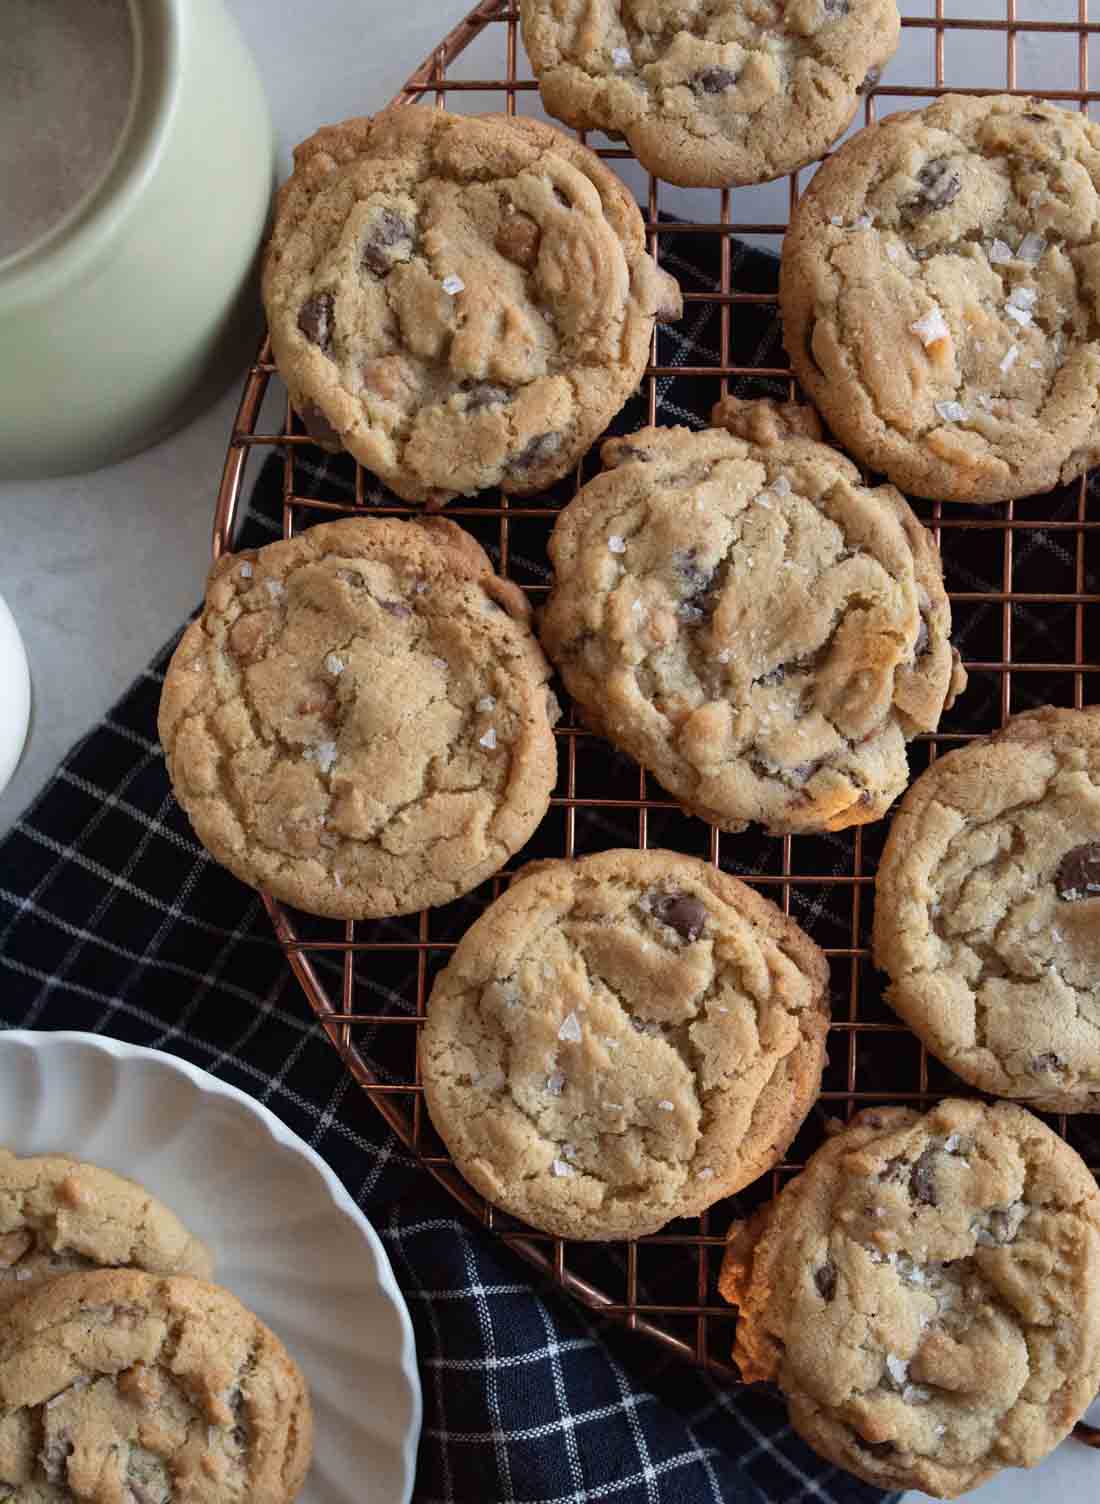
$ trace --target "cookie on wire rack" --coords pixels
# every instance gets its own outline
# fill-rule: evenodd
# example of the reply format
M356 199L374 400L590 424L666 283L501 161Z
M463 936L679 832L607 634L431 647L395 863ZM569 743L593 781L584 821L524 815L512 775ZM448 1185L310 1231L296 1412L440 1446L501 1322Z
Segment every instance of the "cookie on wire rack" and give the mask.
M1061 109L1036 99L948 95L921 111L898 114L864 130L838 150L818 172L794 210L783 247L780 294L785 344L800 384L850 454L909 493L960 502L994 502L1041 492L1079 476L1100 458L1100 341L1096 319L1100 234L1100 128L1080 112Z
M746 1381L776 1381L786 1396L794 1429L823 1456L885 1490L916 1488L947 1499L971 1489L1004 1467L1033 1466L1069 1433L1100 1387L1100 1191L1078 1154L1039 1119L1016 1105L947 1100L924 1115L901 1107L864 1110L812 1156L805 1170L756 1216L732 1228L720 1280L721 1293L739 1309L734 1356Z
M643 165L661 179L684 186L716 187L764 182L814 161L845 129L899 43L900 23L896 0L710 0L705 4L675 0L520 0L523 39L547 110L569 124L624 136Z
M912 785L896 813L875 879L874 961L888 976L887 1000L934 1054L970 1085L1053 1112L1100 1113L1100 711L1047 708L1014 716L1000 732L941 755Z
M417 105L324 128L295 150L295 172L281 190L264 268L263 291L275 360L307 429L327 447L345 448L400 496L432 506L494 486L519 495L543 488L572 469L633 392L646 365L654 322L681 316L679 285L646 254L642 216L628 191L591 151L541 121L505 116L463 117Z
M519 588L498 576L475 539L449 520L356 519L322 524L256 551L221 557L211 572L203 612L186 630L167 670L158 726L174 791L204 846L238 877L309 913L341 918L386 917L448 902L492 876L524 844L544 816L556 776L556 701L548 686L550 669L528 625L530 607Z
M676 1217L696 1215L770 1168L789 1145L819 1090L828 1020L828 964L823 954L798 925L749 886L697 859L666 851L614 850L572 861L548 861L530 866L466 933L432 990L420 1043L420 1066L430 1118L464 1176L488 1200L541 1229L578 1240L630 1238L655 1231Z
M559 514L549 546L555 583L538 625L542 641L587 722L649 769L687 810L730 831L758 821L775 833L840 829L880 818L907 783L906 741L934 727L966 681L950 642L950 611L935 543L893 486L867 487L849 460L821 442L816 417L809 407L728 399L714 409L714 429L649 428L603 445L604 470Z

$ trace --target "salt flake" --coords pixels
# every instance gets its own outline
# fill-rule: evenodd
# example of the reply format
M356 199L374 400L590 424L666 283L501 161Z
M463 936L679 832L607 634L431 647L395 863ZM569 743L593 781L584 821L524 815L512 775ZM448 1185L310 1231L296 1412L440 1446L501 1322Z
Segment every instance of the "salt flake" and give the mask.
M658 1102L657 1105L659 1109L665 1112L670 1112L674 1111L674 1104L671 1100L665 1099Z
M559 1040L570 1042L580 1042L582 1035L580 1023L575 1012L571 1011L564 1019L558 1031Z
M608 1110L615 1111L624 1111L625 1109L623 1104L612 1102L606 1102L602 1105Z
M1021 241L1016 253L1016 258L1029 264L1038 264L1047 247L1047 243L1043 237L1034 232L1028 232Z
M1003 240L995 238L992 242L989 252L989 261L994 264L1008 264L1014 259L1011 247Z
M792 488L790 481L787 477L780 474L771 485L772 491L778 496L786 496L791 494Z
M306 750L305 756L307 760L315 761L320 771L326 773L330 771L337 759L337 746L335 741L324 741L311 748Z
M608 547L611 552L615 554L623 554L626 550L626 543L624 538L620 535L610 535L608 539Z
M240 566L239 573L241 578L250 579L253 575L253 565L246 561Z
M960 1135L953 1133L945 1139L944 1148L947 1153L953 1153L958 1149L960 1142Z
M840 227L844 224L840 215L830 216L830 224L835 227Z
M939 416L946 421L957 422L964 422L969 416L967 409L960 403L954 400L947 401L937 401L934 405Z
M710 1179L714 1177L715 1173L714 1168L707 1166L700 1168L698 1174L698 1178L703 1179Z
M1000 371L1005 374L1010 371L1016 362L1019 355L1019 349L1018 345L1012 344L999 364Z
M889 260L896 262L899 258L900 253L899 248L895 243L888 243L885 247L885 253Z
M479 745L488 750L492 750L496 748L497 744L497 738L495 729L491 727L479 738Z
M450 296L454 296L465 290L465 283L459 276L452 274L444 278L441 285L444 292Z
M326 656L324 665L328 673L334 676L338 676L345 670L346 664L336 653L331 653Z
M438 669L445 672L449 666L448 661L444 658L436 656L432 660L433 665Z
M1018 285L1013 291L1007 301L1009 306L1026 310L1030 310L1037 301L1038 293L1036 289Z
M621 1042L611 1037L604 1037L602 1042L607 1049L612 1050L619 1050Z
M274 580L269 580L265 582L267 591L272 600L277 600L282 598L285 594L285 587L281 582Z
M576 1173L573 1167L563 1159L555 1158L552 1163L551 1170L553 1176L560 1178L571 1177Z
M632 62L632 55L628 48L624 47L616 47L612 49L611 58L614 66L618 69L624 69L630 66Z
M950 335L950 331L940 307L937 305L909 325L910 330L919 337L923 345L927 348Z
M722 649L717 655L717 661L723 664L727 664L730 660L732 656L732 651L729 649Z
M492 710L496 704L496 700L492 695L487 695L480 698L476 704L476 709L481 712L487 712Z
M887 1354L885 1360L886 1367L893 1381L900 1385L906 1381L908 1374L908 1363L895 1355Z
M1032 315L1030 311L1024 308L1015 306L1010 303L1005 306L1005 314L1016 322L1022 327L1028 327L1032 321Z
M548 1093L553 1096L561 1096L564 1088L566 1077L559 1071L555 1071L546 1078L545 1088Z

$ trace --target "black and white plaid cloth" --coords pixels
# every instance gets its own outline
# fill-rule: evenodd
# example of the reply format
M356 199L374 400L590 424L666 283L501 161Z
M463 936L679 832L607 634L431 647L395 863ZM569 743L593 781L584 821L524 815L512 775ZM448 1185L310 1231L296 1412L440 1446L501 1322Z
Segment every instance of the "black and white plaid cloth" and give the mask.
M558 1291L540 1286L525 1264L463 1215L409 1156L344 1072L292 977L257 896L207 857L171 795L156 735L156 714L169 643L115 707L73 750L0 848L0 1025L93 1030L180 1055L259 1098L323 1155L382 1233L416 1328L426 1408L416 1496L419 1501L659 1504L817 1500L824 1504L878 1500L883 1496L816 1457L791 1431L774 1397L722 1387L637 1336L599 1326ZM1017 590L1076 590L1074 535L1037 530L1016 538L1014 583ZM995 530L944 539L950 584L963 592L1001 587L1004 537ZM1051 663L1072 661L1073 606L1015 611L1015 656ZM662 364L717 364L719 331L715 305L696 304L677 331L662 331ZM772 307L748 304L734 310L735 357L746 365L779 365L782 351ZM662 257L688 288L715 289L718 271L714 238L676 235ZM280 461L261 473L238 543L257 547L279 534L281 514ZM1000 659L1001 606L987 603L956 610L957 638L969 658ZM659 388L661 422L701 425L718 384L670 377ZM823 945L850 945L848 911L811 888L795 894L796 915ZM951 729L988 729L1000 720L1000 678L977 673ZM723 864L742 875L775 870L777 842L749 833L723 841ZM521 502L513 526L512 576L530 584L545 578L544 534L523 532ZM1012 708L1045 702L1072 703L1072 674L1017 675ZM696 851L707 833L699 821L653 811L649 841ZM312 452L297 466L297 487L331 495L350 485L350 472ZM734 280L740 290L772 291L776 262L735 246ZM603 812L578 829L578 849L634 842L637 831ZM840 836L812 841L804 871L844 870L852 843ZM408 1007L408 977L371 969L369 1000ZM1073 488L1017 507L1016 517L1074 518ZM888 1058L863 1062L885 1097L902 1088L893 1048ZM606 776L637 778L630 765L604 749ZM645 419L637 399L614 426L626 432ZM742 383L744 394L784 393L781 383ZM460 931L471 915L461 910L449 922Z

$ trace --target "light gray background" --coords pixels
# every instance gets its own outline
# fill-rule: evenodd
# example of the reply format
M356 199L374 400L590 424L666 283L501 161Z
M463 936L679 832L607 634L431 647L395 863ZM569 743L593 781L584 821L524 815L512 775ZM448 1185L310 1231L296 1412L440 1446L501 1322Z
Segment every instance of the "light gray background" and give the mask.
M90 475L30 484L0 484L0 588L21 627L30 661L34 700L32 732L21 765L0 803L0 833L14 821L73 741L99 718L198 601L208 562L213 499L238 398L239 373L227 373L227 391L207 413L167 441L130 461ZM382 105L449 28L467 12L474 0L227 0L254 52L270 99L285 172L291 145L322 123L372 111ZM986 1504L1032 1504L1035 1499L1081 1504L1098 1497L1100 1456L1068 1442L1034 1474L1010 1473L969 1496ZM1065 89L1077 86L1077 38L1024 34L1018 44L1018 87ZM1006 80L1004 37L955 32L947 37L945 81L962 86L1003 86ZM883 81L932 80L933 32L909 30ZM733 218L777 223L785 218L788 185L784 182L735 192ZM1018 19L1076 20L1077 0L1017 0ZM714 216L715 197L662 190L661 206L706 219ZM1004 0L945 0L947 17L1003 18ZM901 0L902 15L930 16L934 0ZM469 78L485 75L476 50L455 71ZM1090 77L1100 80L1100 46L1090 40ZM467 108L499 108L499 99L473 96ZM520 96L523 110L537 109L533 96ZM885 99L880 113L898 106Z

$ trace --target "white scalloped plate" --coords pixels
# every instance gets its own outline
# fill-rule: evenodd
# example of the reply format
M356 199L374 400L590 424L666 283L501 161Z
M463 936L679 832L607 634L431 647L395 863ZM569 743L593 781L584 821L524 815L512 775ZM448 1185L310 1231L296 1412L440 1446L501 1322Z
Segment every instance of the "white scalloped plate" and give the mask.
M22 1154L64 1150L139 1180L171 1207L214 1252L216 1277L282 1337L309 1381L316 1423L315 1455L299 1504L405 1504L411 1496L421 1421L421 1398L411 1321L382 1246L367 1220L320 1157L258 1102L179 1058L88 1033L14 1031L0 1033L0 1143Z

